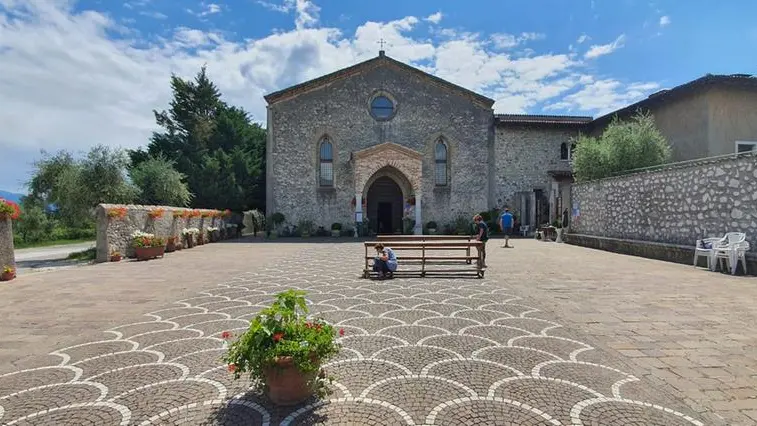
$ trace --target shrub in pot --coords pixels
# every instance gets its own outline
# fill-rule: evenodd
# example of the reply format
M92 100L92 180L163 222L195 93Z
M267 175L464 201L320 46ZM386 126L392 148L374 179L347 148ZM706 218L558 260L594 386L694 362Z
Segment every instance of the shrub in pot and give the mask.
M339 237L341 233L342 228L342 224L340 223L333 223L331 226L332 236L335 237Z
M167 239L165 251L166 253L170 253L175 251L176 249L176 245L177 237L173 236Z
M235 379L247 372L255 385L262 387L272 402L279 405L292 405L300 403L315 394L322 396L329 393L326 382L330 382L321 368L321 364L339 352L340 347L335 336L344 334L343 328L337 333L333 326L322 320L308 318L304 291L289 290L278 294L272 306L263 310L251 320L249 328L228 346L228 350L223 359L227 364ZM224 332L222 336L227 341L233 339L229 332Z
M437 230L437 223L434 221L429 221L427 224L427 229L430 235L436 234Z
M200 233L198 228L184 228L182 231L182 235L183 235L186 248L191 248L196 245L195 236Z
M110 255L110 261L113 262L118 262L120 261L122 257L120 252L114 250Z
M305 238L309 237L313 234L314 228L314 224L313 222L308 220L303 220L305 221L300 221L297 227L300 231L300 235Z

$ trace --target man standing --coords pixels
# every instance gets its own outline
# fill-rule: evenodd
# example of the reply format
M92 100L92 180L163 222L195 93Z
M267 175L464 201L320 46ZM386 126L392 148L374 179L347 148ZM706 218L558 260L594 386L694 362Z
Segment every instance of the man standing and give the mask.
M509 245L509 238L513 233L513 229L514 219L508 208L504 208L504 213L500 216L499 225L504 234L505 238L505 243L501 248L509 248L513 247Z
M483 243L480 249L479 257L481 258L482 268L486 268L486 243L489 238L489 232L488 227L484 221L481 215L477 215L473 218L477 229L476 241L479 241Z

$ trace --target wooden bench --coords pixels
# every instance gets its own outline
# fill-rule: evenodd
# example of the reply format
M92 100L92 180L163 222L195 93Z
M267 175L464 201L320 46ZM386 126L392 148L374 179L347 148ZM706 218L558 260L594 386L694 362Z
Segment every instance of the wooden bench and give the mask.
M431 241L475 241L475 236L465 235L380 235L376 236L376 241L385 242L389 241L396 242L401 242L410 241L414 242L418 241L422 242ZM471 256L470 245L466 251L466 256ZM471 259L465 262L471 264Z
M485 271L481 257L480 247L484 244L478 241L437 241L396 241L384 240L379 242L395 251L399 265L398 271L394 274L419 274L423 277L430 275L468 273L475 273L478 278L483 278ZM376 258L374 246L380 241L364 242L365 252L365 264L363 274L364 278L369 278L373 270L370 261ZM474 263L473 268L468 267L463 269L439 269L429 268L430 265L451 264L462 261L466 264ZM462 251L466 254L456 255L434 255L439 251ZM421 252L403 255L396 252L410 251ZM472 248L476 249L476 255L470 254ZM409 268L414 265L419 265L421 268Z

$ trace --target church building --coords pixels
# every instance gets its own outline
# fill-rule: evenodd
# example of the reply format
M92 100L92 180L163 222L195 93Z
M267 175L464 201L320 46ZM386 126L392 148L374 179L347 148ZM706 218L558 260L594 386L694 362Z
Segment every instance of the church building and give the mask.
M429 221L437 222L439 229L461 217L470 220L473 214L496 208L510 207L522 225L539 225L557 217L569 204L571 173L571 145L591 117L582 117L493 114L493 100L388 57L382 50L375 58L265 96L267 103L267 216L280 211L291 225L306 220L329 230L333 222L350 228L360 221L377 233L403 232L403 218L414 221L413 232L420 233Z

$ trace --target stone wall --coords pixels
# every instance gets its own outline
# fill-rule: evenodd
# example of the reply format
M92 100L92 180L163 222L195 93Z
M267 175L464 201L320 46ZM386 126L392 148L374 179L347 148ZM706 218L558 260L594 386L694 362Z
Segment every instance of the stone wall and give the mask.
M357 192L363 192L366 188L355 188L353 153L386 142L392 142L422 154L422 221L452 222L457 214L468 214L487 209L489 202L488 174L489 148L493 142L493 111L450 88L434 84L430 80L390 64L385 64L333 82L325 86L270 105L268 111L267 215L277 212L284 213L287 221L294 224L301 220L310 220L328 229L333 222L354 223L352 199ZM333 144L334 188L318 187L318 146L323 135ZM449 186L435 186L434 179L435 162L434 145L440 136L448 143ZM395 103L395 114L389 121L377 121L370 115L370 101L376 92L391 97Z
M9 218L0 218L0 271L1 273L4 266L9 266L15 268L14 242L12 228L12 220Z
M573 211L573 218L569 232L588 235L694 246L696 240L705 237L721 236L727 232L745 232L753 250L757 250L757 153L736 156L716 157L689 162L672 164L662 169L572 185L572 200L577 209Z
M224 228L227 222L222 218L206 217L192 217L188 218L174 217L174 212L194 211L194 209L160 206L126 205L100 204L96 210L96 238L97 262L108 262L111 251L119 251L123 256L132 257L134 252L131 244L132 234L137 230L153 234L159 237L182 237L182 229L187 228L198 228L202 233L209 227ZM109 209L117 208L122 207L127 208L127 214L123 218L107 216ZM151 210L160 209L164 210L162 217L152 219L148 214ZM201 212L210 210L198 210Z
M558 172L569 173L571 169L570 161L561 159L561 144L566 143L568 147L578 135L578 129L541 126L528 126L509 124L499 124L496 129L494 154L496 169L491 177L492 181L494 204L498 207L508 206L517 215L522 216L519 193L524 192L534 193L532 191L539 189L544 191L545 196L549 196L553 179L547 172ZM521 223L527 223L532 220L520 216Z

